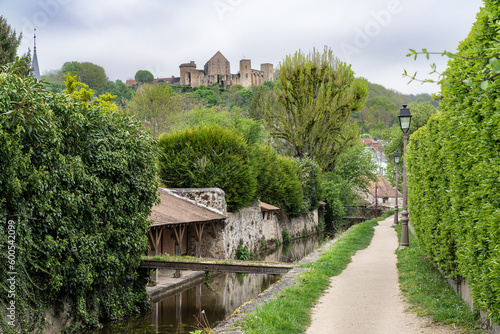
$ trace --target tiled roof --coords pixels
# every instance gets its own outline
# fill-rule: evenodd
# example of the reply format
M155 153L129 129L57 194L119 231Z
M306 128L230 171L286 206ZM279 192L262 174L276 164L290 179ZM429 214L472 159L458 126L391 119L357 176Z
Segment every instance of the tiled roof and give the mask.
M226 220L226 216L217 213L205 207L193 203L187 200L169 193L166 190L159 189L161 203L157 205L153 206L149 219L154 221L151 226L174 225L194 223L205 222L222 221Z

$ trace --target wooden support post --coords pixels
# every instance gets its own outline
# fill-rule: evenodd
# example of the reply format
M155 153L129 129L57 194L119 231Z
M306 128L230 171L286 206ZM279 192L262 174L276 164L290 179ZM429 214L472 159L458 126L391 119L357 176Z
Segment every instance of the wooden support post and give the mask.
M216 234L215 223L213 222L212 221L211 225L214 239L216 239Z
M196 257L201 257L201 243L204 226L206 224L202 223L200 224L195 224L196 242Z

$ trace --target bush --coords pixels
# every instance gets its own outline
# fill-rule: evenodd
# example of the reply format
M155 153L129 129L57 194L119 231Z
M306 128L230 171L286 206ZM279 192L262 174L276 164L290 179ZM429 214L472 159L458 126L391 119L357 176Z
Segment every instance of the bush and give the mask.
M483 72L496 71L489 59L498 59L500 52L496 38L498 30L497 21L500 16L500 9L495 2L485 2L485 7L481 11L469 36L459 47L458 57L454 58L444 75L451 79L442 89L441 113L433 116L425 127L418 130L411 138L408 149L409 201L413 226L426 255L442 269L466 278L472 290L475 305L488 312L494 321L500 322L500 226L500 135L500 114L498 110L500 76L492 76L487 87L474 84L473 80L483 80ZM481 68L477 77L471 77L471 73L476 73Z
M250 149L244 138L235 130L218 126L203 126L194 129L183 130L170 134L163 134L159 140L159 152L158 163L160 180L168 187L193 188L218 187L225 191L228 211L234 212L248 205L257 199L257 178L255 172Z
M46 92L41 84L31 77L23 78L5 73L0 75L0 161L0 261L0 300L4 306L10 301L6 285L9 271L7 246L15 242L16 299L16 313L19 326L27 333L43 326L47 309L69 301L74 319L86 325L96 325L100 319L116 319L149 307L144 276L137 269L147 248L148 214L156 199L155 142L143 130L139 122L130 117L77 102L67 96ZM5 309L0 308L0 331L7 332ZM15 230L15 240L6 238L9 226Z
M322 191L320 179L321 173L321 169L317 163L313 160L309 158L303 158L297 160L301 169L300 178L302 188L303 192L303 208L304 212L308 212L318 208L319 202L322 195Z

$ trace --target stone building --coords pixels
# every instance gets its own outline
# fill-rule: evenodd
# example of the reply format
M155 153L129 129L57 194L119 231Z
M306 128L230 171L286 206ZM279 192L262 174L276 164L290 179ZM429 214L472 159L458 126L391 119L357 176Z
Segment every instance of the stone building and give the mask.
M250 60L244 59L240 60L239 73L235 74L231 74L230 67L230 63L219 50L204 66L203 70L197 69L196 63L192 61L180 65L180 72L179 85L194 87L201 85L208 86L217 83L226 88L236 84L240 84L246 88L256 85L260 85L267 81L273 81L273 65L269 63L261 64L260 70L252 69Z

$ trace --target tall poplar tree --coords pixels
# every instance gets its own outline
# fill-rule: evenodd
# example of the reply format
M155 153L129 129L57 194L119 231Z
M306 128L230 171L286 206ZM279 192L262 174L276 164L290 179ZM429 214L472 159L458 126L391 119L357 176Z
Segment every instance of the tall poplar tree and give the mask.
M300 51L286 57L279 65L277 70L278 84L275 93L279 104L265 103L262 108L262 115L272 135L285 141L292 147L294 156L299 157L309 156L316 160L324 170L332 170L337 156L345 148L349 141L354 141L358 138L356 129L348 121L351 113L362 108L367 98L367 86L365 80L355 78L351 67L334 56L331 49L326 46L322 54L315 49L307 55Z

